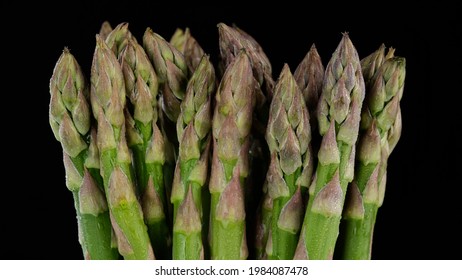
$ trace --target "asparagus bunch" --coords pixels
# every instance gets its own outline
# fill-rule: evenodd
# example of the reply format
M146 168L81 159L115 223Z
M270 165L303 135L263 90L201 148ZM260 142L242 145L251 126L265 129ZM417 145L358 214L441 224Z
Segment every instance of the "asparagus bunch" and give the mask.
M344 211L342 227L343 243L342 258L349 259L371 259L373 231L378 208L382 205L385 192L387 162L390 154L396 145L401 133L401 121L400 102L403 92L405 73L405 59L400 57L393 57L386 59L383 54L385 46L381 46L377 52L373 63L363 63L363 69L372 64L377 71L371 76L366 98L361 127L364 131L360 139L358 147L357 166L354 180L349 189L348 198Z
M150 242L141 207L135 192L134 176L132 172L131 161L131 155L126 142L125 132L125 119L124 112L126 92L122 71L114 54L101 37L97 34L96 43L91 72L91 103L94 115L98 124L98 147L100 152L101 172L103 178L112 224L116 235L119 252L125 259L154 259L154 254Z
M400 138L402 125L400 105L405 77L405 58L394 57L394 48L385 55L385 45L361 61L347 34L343 36L325 71L314 44L293 75L285 64L275 87L269 60L255 39L241 29L218 24L222 76L214 99L216 84L214 67L188 29L176 31L169 43L148 28L143 37L143 47L139 44L124 22L113 29L106 21L97 36L91 71L91 91L90 95L81 69L74 57L65 49L54 70L50 83L50 124L57 140L62 143L67 186L74 196L81 245L86 259L117 259L121 255L126 259L195 259L332 259L334 255L347 259L370 259L373 231L377 212L384 199L388 158ZM322 140L311 135L318 127Z
M327 66L323 84L323 89L318 107L318 122L320 132L323 136L318 155L318 164L313 182L309 189L309 200L305 216L303 227L295 257L303 259L332 259L336 242L339 232L339 225L348 184L353 178L354 171L355 147L359 129L361 108L365 93L365 87L358 55L348 35L344 34L342 39Z
M210 133L212 120L211 113L211 99L215 89L215 72L208 56L204 55L189 82L184 100L181 105L181 112L177 124L177 132L179 143L179 155L176 166L171 199L174 209L173 240L173 259L204 259L205 253L205 238L207 218L204 212L208 214L208 190L204 188L208 178L208 164L211 139Z
M310 142L311 138L311 131L308 111L303 101L303 97L289 68L286 63L276 85L271 105L266 137L271 155L271 161L267 176L267 190L269 197L272 201L271 224L266 245L266 252L269 259L293 259L303 218L303 203L301 187L309 187L313 168Z

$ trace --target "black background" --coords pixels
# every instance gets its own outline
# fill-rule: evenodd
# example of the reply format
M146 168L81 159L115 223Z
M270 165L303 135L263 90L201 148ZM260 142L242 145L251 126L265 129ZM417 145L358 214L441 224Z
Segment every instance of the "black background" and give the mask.
M302 6L283 1L272 6L268 3L253 8L236 2L210 6L196 2L186 5L175 3L167 7L154 1L127 1L123 5L104 1L81 3L77 1L55 4L28 4L17 1L2 1L1 50L1 157L0 228L1 234L0 259L81 259L72 196L65 186L60 144L54 138L48 123L49 81L55 64L64 46L68 46L88 76L95 43L95 36L104 20L109 20L113 26L121 22L129 22L132 33L140 40L147 26L168 39L177 27L190 27L193 35L215 62L218 56L218 37L216 23L235 23L257 39L272 62L274 79L286 62L293 71L309 49L311 44L315 43L325 66L341 38L341 32L348 31L361 57L368 55L384 43L397 49L395 54L407 58L407 77L402 105L403 123L403 135L390 160L388 170L389 175L385 202L378 215L373 250L373 259L461 259L462 182L459 159L461 155L460 121L462 84L462 29L453 7L412 6L407 9L395 3L385 2L379 7L326 4L306 3Z

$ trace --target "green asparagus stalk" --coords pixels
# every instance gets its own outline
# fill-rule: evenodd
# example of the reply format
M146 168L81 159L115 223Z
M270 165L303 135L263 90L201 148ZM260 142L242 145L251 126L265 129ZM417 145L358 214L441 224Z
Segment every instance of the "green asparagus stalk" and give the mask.
M318 107L318 123L320 132L323 137L318 154L318 163L315 176L309 190L310 195L303 226L295 258L324 259L332 259L335 246L339 231L339 225L348 184L353 179L354 171L355 147L358 135L361 109L365 93L365 88L358 55L348 35L344 34L326 69L321 98Z
M96 40L96 48L94 53L91 71L91 103L98 126L98 146L100 154L101 170L108 202L112 224L117 238L117 242L120 254L126 259L154 259L154 254L150 242L146 227L144 223L142 210L135 193L134 176L131 169L131 155L126 142L125 132L125 118L123 109L126 101L125 85L121 68L113 52L98 34Z
M112 27L108 21L104 21L102 25L101 26L99 34L104 41L112 31L113 30Z
M82 72L78 63L68 49L64 49L55 67L50 83L50 91L51 95L49 117L51 127L57 140L61 142L64 153L64 164L66 172L66 185L73 194L79 230L79 238L84 254L85 259L118 259L117 250L111 246L111 238L112 230L105 196L97 186L88 169L92 166L86 162L94 152L90 143L90 112L87 100L88 96L88 89ZM95 173L94 177L99 178L99 174Z
M155 71L142 47L134 40L128 38L128 43L122 52L120 58L129 104L126 111L126 121L128 146L132 149L138 188L140 194L144 216L153 249L159 259L167 259L171 257L171 241L166 212L168 208L165 192L163 170L165 159L165 151L163 136L158 126L157 101L158 83Z
M405 75L405 59L400 57L395 57L385 60L371 80L370 87L367 92L365 109L369 118L364 118L362 126L367 127L366 133L362 134L359 142L355 176L348 195L348 202L345 206L342 225L342 232L344 240L344 245L342 257L346 259L371 259L373 233L377 212L383 201L385 191L387 162L392 150L396 145L401 131L401 117L399 104L403 91Z
M319 97L322 91L322 86L324 75L324 67L320 57L314 44L313 44L308 52L302 61L298 66L294 73L294 77L302 93L307 107L310 115L310 122L314 131L317 125L316 113L316 109L318 104Z
M218 24L219 36L219 43L222 68L229 67L229 64L236 59L241 49L245 49L251 63L253 75L256 81L253 95L255 100L256 106L252 122L252 132L250 142L250 152L249 156L250 166L248 179L246 180L245 195L247 219L247 235L253 237L258 235L256 233L257 205L261 203L262 191L261 187L264 183L270 157L267 145L264 138L268 119L269 106L273 92L274 82L272 78L272 68L269 60L262 48L253 37L237 27L230 27L222 23ZM251 246L249 253L250 257L255 258L259 251L258 247Z
M294 79L287 64L283 69L276 85L273 98L270 107L270 112L266 137L271 155L271 161L267 176L267 186L269 197L273 200L271 227L266 246L266 252L269 259L293 259L298 240L304 212L301 187L307 188L310 184L313 167L310 140L311 142L311 131L308 111L303 100L303 96Z
M177 50L181 52L184 56L185 61L191 75L195 71L203 57L205 53L202 48L191 34L189 28L187 28L183 31L182 29L178 28L173 35L169 43L174 46Z
M179 143L179 156L176 167L171 199L174 206L173 249L173 259L204 259L203 226L207 221L203 209L203 203L207 203L204 196L204 186L208 178L208 163L210 146L211 114L211 97L215 89L215 76L214 69L207 56L204 56L189 82L184 100L181 105L181 112L177 124L177 132Z
M157 77L152 66L149 61L146 54L140 45L133 40L129 39L127 44L120 56L119 60L123 74L125 87L129 104L126 111L127 119L126 123L128 144L133 151L136 174L140 193L144 193L148 182L148 177L146 165L146 151L154 130L152 126L157 122L157 100L158 86Z
M217 91L212 127L213 137L213 152L209 188L211 195L210 241L211 245L211 259L246 259L248 254L245 227L244 189L245 179L248 175L248 170L249 135L251 127L251 120L255 104L253 94L255 86L251 68L250 59L243 50L228 67Z
M159 99L160 107L159 114L160 128L163 136L165 148L165 161L163 170L165 189L167 197L167 201L170 201L171 192L176 159L178 155L178 151L179 145L175 125L181 110L180 105L185 95L188 74L187 67L184 57L177 49L167 42L159 35L155 33L148 27L143 37L143 44L146 52L157 74L159 85L159 89L161 94ZM173 210L169 203L168 216L169 221L173 224Z

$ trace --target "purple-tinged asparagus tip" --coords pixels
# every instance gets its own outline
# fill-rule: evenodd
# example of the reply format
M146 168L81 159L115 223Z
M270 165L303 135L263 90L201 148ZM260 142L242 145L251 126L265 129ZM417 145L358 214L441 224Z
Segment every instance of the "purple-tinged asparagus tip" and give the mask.
M282 170L281 170L277 154L274 152L271 156L271 160L266 178L268 191L268 194L271 199L276 199L283 196L287 198L290 194L289 189L283 177Z
M147 224L149 224L162 219L165 219L165 215L161 198L160 198L155 189L152 177L150 175L147 186L142 197L141 204L144 216L144 219Z
M161 131L155 122L153 122L152 125L153 130L152 135L152 137L147 149L146 154L146 160L145 158L146 163L155 163L164 164L164 163L166 159L165 150L165 146L166 144L164 140L164 137Z
M358 159L360 161L365 165L373 163L379 163L381 155L381 141L379 132L375 121L374 119L369 129L363 133L359 144Z
M339 150L337 145L335 129L335 122L336 121L332 120L328 130L323 137L320 148L318 154L318 158L319 162L323 165L336 164L340 164L340 159Z
M235 167L231 180L222 193L218 202L216 212L216 219L225 222L237 222L245 220L245 215L244 196L243 189L240 182L240 172L238 167Z
M199 146L200 140L195 132L194 124L191 121L186 127L183 133L182 139L181 140L181 144L179 148L179 155L181 159L181 160L186 162L192 159L195 159L200 158L200 148Z
M364 203L369 203L378 205L379 203L379 197L378 176L378 172L380 167L381 166L377 165L369 179L363 191L363 195Z
M302 224L303 214L303 201L301 193L300 186L298 186L294 194L288 202L284 206L278 219L277 223L278 227L286 231L296 234L300 229Z
M134 192L134 188L132 184L126 174L119 167L115 167L110 177L109 181L108 200L110 205L114 206L121 205L126 205L130 203L137 202L137 199Z
M356 182L353 181L351 185L348 187L347 192L345 205L343 215L345 218L354 219L363 219L365 210L364 208L363 201L360 191L356 183Z
M211 144L211 138L210 134L206 141L205 147L200 158L196 164L196 166L192 169L190 174L189 176L189 180L190 182L194 182L200 185L200 186L204 186L207 180L209 164L208 166L209 157L209 153Z
M184 233L188 234L201 231L202 227L201 221L200 214L194 202L192 191L192 186L188 186L188 191L184 200L179 207L178 210L175 221L174 228L175 231L180 231Z
M77 191L80 189L82 182L83 179L70 158L69 155L64 152L63 155L63 159L66 175L65 179L67 188L71 191Z
M332 178L318 193L314 199L312 207L312 211L329 217L334 216L340 216L342 213L342 208L343 192L340 185L339 177L339 173L338 168L337 170Z
M105 196L104 195L101 190L97 187L96 183L92 177L87 169L85 169L82 183L81 187L79 191L79 196L80 200L79 202L80 212L83 214L90 214L96 216L109 210L108 208Z
M64 150L70 157L74 157L78 156L81 152L87 148L87 144L84 141L74 125L71 119L67 113L65 113L62 118L61 124L59 130L59 137L61 141L62 146Z

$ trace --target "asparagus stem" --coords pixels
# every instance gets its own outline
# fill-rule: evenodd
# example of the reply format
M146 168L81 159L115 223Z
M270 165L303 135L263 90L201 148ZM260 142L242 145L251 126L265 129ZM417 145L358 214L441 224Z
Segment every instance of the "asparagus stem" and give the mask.
M126 94L122 71L114 54L102 39L97 34L96 39L96 47L93 59L91 75L91 101L93 112L98 123L98 146L100 153L101 172L107 197L111 220L116 236L120 254L127 259L153 259L154 255L143 219L143 214L135 193L134 175L132 174L131 155L128 149L125 136L125 122L124 111Z
M353 179L355 151L355 146L358 135L361 108L364 97L364 82L357 53L347 34L344 34L326 69L321 98L318 108L318 120L320 133L323 137L318 154L318 162L315 179L310 188L310 196L303 226L303 233L299 241L296 257L305 256L310 259L332 259L339 230L339 225L348 183Z
M253 94L255 101L255 110L252 122L252 132L250 142L250 153L249 157L250 163L249 173L245 188L245 197L247 218L246 219L246 228L248 236L256 236L255 222L258 202L257 198L261 197L262 190L261 187L264 183L270 155L264 137L268 120L269 104L271 100L273 93L274 82L272 78L272 67L268 58L262 48L254 38L244 31L235 26L231 27L223 23L218 24L220 55L223 70L229 66L238 56L240 50L245 49L251 63L252 71L256 84ZM251 245L249 255L250 257L254 258L258 249Z
M358 148L360 152L357 158L357 166L354 182L349 193L349 202L345 207L344 217L342 223L344 246L341 251L343 259L371 259L373 233L377 212L383 201L385 191L386 169L387 161L391 151L390 147L395 147L401 131L401 118L399 104L403 91L405 75L405 59L398 57L390 57L383 62L378 69L369 84L363 116L368 116L362 119L362 127L367 129L361 136ZM383 55L384 47L379 48Z
M92 259L109 260L118 258L117 248L113 248L111 240L112 230L106 198L101 190L97 186L95 181L90 174L88 170L85 169L82 186L79 191L79 204L81 216L82 229L85 243L89 255L88 258Z
M252 75L250 61L246 53L242 51L226 71L218 88L212 126L213 136L213 153L209 188L211 195L211 208L210 231L211 259L247 259L247 249L245 229L244 186L245 179L248 175L248 168L249 136L251 125L249 121L252 117L255 102L253 97L254 81Z
M271 241L266 251L269 259L293 259L299 235L303 214L303 201L300 187L308 187L310 184L313 166L310 142L311 138L311 131L308 111L303 101L303 97L289 68L286 63L276 85L272 102L270 108L270 113L266 137L271 155L271 161L267 176L267 191L272 200Z
M138 186L150 238L153 248L159 259L167 259L171 257L171 235L169 231L166 212L168 208L163 175L163 167L165 162L164 147L165 143L162 135L158 127L157 102L158 83L155 71L142 47L134 40L128 39L127 45L120 56L121 65L124 76L126 90L130 106L127 106L126 114L126 123L128 130L128 143L132 150Z
M155 69L159 82L159 86L161 94L160 101L161 109L159 113L160 121L160 127L164 140L165 149L164 182L167 195L167 201L170 201L170 195L172 187L173 177L175 165L175 160L178 154L178 150L179 146L175 128L175 124L181 111L180 105L185 96L186 87L187 83L188 71L184 56L173 46L167 42L160 36L148 28L143 37L143 44L147 54ZM169 205L168 214L168 218L172 223L173 215L171 205Z
M207 221L202 204L208 202L202 199L202 190L208 178L208 162L210 146L211 114L211 96L215 89L215 76L214 69L207 56L204 56L189 82L184 100L181 105L181 112L177 122L177 132L179 143L179 155L175 171L171 200L174 207L173 246L173 259L204 259L205 252L203 242L205 240L202 229Z

